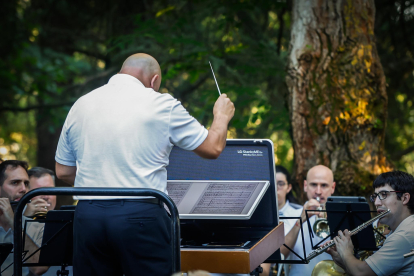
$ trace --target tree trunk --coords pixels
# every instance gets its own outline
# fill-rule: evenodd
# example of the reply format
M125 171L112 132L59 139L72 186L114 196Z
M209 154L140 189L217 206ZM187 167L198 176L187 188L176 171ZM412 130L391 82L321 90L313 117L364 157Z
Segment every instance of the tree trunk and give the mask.
M373 179L379 174L390 169L383 153L384 135L387 113L387 100L385 76L376 50L374 31L375 5L373 0L341 0L335 1L293 0L291 37L286 80L289 92L288 101L295 155L293 178L299 185L303 199L303 182L309 169L318 164L326 165L333 170L338 193L344 195L365 195L370 192Z

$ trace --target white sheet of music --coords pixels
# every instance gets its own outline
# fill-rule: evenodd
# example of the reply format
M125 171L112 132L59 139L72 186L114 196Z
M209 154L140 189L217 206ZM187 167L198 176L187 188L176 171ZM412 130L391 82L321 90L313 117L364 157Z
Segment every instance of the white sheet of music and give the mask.
M177 183L174 185L167 186L168 195L169 195L176 205L177 206L179 205L191 186L191 183Z
M245 219L249 218L257 206L269 185L269 181L180 181L168 181L167 188L169 195L177 206L181 218L210 218L218 219L222 218Z

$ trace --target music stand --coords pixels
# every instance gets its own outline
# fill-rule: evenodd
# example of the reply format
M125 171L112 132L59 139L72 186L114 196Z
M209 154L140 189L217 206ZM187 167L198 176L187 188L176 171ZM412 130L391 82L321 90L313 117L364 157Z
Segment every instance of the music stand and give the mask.
M8 256L11 252L13 248L13 244L11 243L0 243L0 267L2 266L4 262L7 258ZM0 276L1 276L1 268L0 270Z
M40 253L39 262L36 264L30 264L30 266L61 266L61 270L58 271L58 275L68 275L69 272L64 268L73 264L73 228L74 210L51 210L46 215L44 232L43 236L42 245L39 249Z
M333 237L337 236L339 230L343 231L346 229L351 230L372 218L370 208L364 197L329 197L326 204L326 210L329 218L328 223L330 230L330 236ZM352 237L351 237L355 250L377 250L373 227L370 225Z

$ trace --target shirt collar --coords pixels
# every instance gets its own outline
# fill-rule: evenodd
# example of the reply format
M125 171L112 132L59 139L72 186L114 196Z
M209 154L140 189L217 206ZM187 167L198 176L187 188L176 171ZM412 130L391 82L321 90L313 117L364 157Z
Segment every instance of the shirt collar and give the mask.
M286 200L285 205L279 210L279 214L284 213L285 210L286 212L286 208L287 209L289 204L289 200Z
M141 82L136 78L130 75L126 74L117 74L113 76L112 76L108 82L108 84L126 83L132 83L140 85L144 87L145 87L142 82Z

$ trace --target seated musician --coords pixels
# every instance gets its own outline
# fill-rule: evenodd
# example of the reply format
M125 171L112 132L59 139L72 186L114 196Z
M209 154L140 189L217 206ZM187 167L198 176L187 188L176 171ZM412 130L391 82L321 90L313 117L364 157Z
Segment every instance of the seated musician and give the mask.
M292 193L292 184L290 184L290 175L286 168L282 166L278 165L274 168L276 168L276 177L277 191L278 203L279 217L289 217L298 216L298 210L301 211L302 207L301 205L297 204L297 200L295 198ZM290 231L295 224L296 221L292 219L281 219L284 223L284 227L285 235ZM263 269L263 273L260 275L269 275L270 271L271 263L265 263L261 265Z
M28 170L29 178L30 182L29 187L29 191L39 188L50 188L55 187L55 177L53 171L45 168L39 167L34 167ZM43 195L32 198L31 203L27 204L26 212L24 213L31 211L28 209L34 209L33 213L34 212L43 213L46 211L54 210L56 205L56 195ZM26 232L31 234L34 242L35 240L36 245L40 247L42 243L45 223L34 222L28 223ZM38 267L38 274L34 274L33 270L26 276L34 276L39 275L47 270L44 276L53 276L57 275L57 271L62 268L59 266L54 266L50 267ZM72 271L72 267L65 268L69 271L69 275L73 275Z
M8 160L0 163L0 243L13 243L14 213L10 203L18 201L26 194L29 183L29 179L27 171L28 165L25 161L13 160ZM13 275L13 254L9 254L9 255L1 267L1 275L5 276L9 275ZM28 235L26 238L25 250L28 251L27 256L33 253L38 248ZM38 258L38 254L36 254L27 261L29 262L37 262ZM42 272L33 268L34 273L40 273Z
M414 177L409 174L399 171L394 171L381 174L375 179L373 186L376 192L370 197L371 201L375 203L378 213L383 212L390 208L390 213L383 217L380 222L389 226L392 231L380 249L364 261L355 258L353 254L353 246L348 229L343 232L339 231L338 236L334 238L335 246L328 249L328 253L332 255L333 259L337 265L341 266L349 275L414 275L414 257L405 258L402 256L414 248Z
M290 175L286 168L282 166L278 165L276 168L276 175L277 191L278 203L279 217L289 217L297 215L297 210L302 209L302 206L298 204L298 203L292 192L292 184L290 184ZM285 234L289 233L292 228L295 224L295 220L288 219L284 220L282 219L284 226Z
M306 179L304 182L304 191L306 192L308 199L303 208L297 210L296 214L292 214L292 216L301 217L303 222L302 227L304 230L305 249L307 254L312 251L305 210L315 210L327 201L327 198L333 194L335 190L335 184L332 171L327 167L322 165L318 165L313 167L308 171ZM290 231L285 237L285 244L300 256L304 255L303 248L302 237L300 225L300 220L297 220L295 224ZM311 275L314 266L320 261L332 258L328 254L324 253L311 260L309 264L292 264L288 276L294 276ZM299 260L299 258L288 250L284 245L280 249L285 258L289 260ZM310 226L312 227L318 215L323 212L308 212ZM322 238L317 237L314 232L312 240L314 246L321 242ZM318 197L320 201L316 201Z

